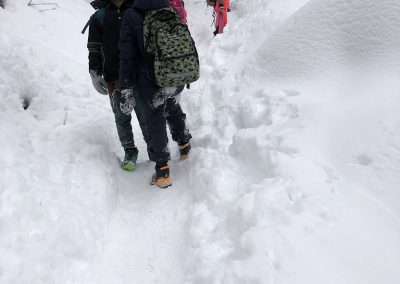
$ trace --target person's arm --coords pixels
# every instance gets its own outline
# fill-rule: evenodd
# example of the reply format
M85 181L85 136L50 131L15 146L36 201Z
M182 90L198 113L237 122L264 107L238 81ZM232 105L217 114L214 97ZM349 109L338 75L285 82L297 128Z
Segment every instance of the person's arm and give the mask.
M103 36L101 27L99 22L94 15L91 19L90 23L88 41L87 46L89 53L89 71L92 81L93 87L101 94L106 95L108 94L107 89L107 85L103 77L103 63L102 40Z
M89 53L88 60L89 58L89 70L95 70L99 75L103 75L103 57L102 46L103 36L101 27L99 22L94 15L92 17L89 28L89 33L87 46Z

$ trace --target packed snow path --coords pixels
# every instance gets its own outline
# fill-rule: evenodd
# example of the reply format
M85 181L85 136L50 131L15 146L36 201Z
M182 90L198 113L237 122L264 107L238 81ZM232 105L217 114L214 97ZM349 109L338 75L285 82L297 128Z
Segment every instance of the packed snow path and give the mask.
M188 0L189 23L201 56L202 78L183 94L181 99L193 137L193 150L189 161L178 162L177 147L171 140L173 188L161 191L148 184L154 166L147 160L146 149L135 118L134 131L140 152L138 169L133 174L120 171L118 158L122 156L107 96L98 95L92 88L87 70L86 37L79 33L92 11L84 0L58 0L54 11L38 6L27 7L24 1L8 1L5 11L0 9L0 167L0 284L51 283L63 284L184 283L344 283L397 284L400 280L400 135L400 116L399 112L400 72L400 5L397 0L370 1L322 0L302 1L280 0L233 0L229 24L223 35L212 38L211 10L202 3Z
M98 259L92 268L94 277L89 281L93 283L129 283L133 280L138 283L181 283L184 274L185 246L186 233L185 226L189 212L190 197L185 183L177 181L174 185L174 190L169 190L154 192L154 188L150 187L148 178L154 168L147 162L139 162L139 167L135 175L120 172L115 162L116 171L112 176L113 182L116 186L116 203L105 235L102 252L98 255ZM174 175L179 176L184 174L184 166L171 163L175 166Z

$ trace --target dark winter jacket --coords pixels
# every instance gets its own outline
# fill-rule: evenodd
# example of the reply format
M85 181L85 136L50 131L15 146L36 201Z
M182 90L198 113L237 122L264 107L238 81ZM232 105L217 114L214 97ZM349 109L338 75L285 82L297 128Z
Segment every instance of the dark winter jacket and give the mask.
M144 50L143 25L144 17L143 12L162 8L169 7L169 0L136 0L132 7L125 12L122 24L120 34L120 87L131 87L136 84L141 92L144 100L149 100L159 88L157 86L149 77L144 60L145 55Z
M98 10L91 19L87 46L89 51L89 70L96 70L98 74L103 74L106 82L110 82L118 80L119 76L119 49L118 45L122 18L124 13L132 4L134 0L125 0L119 9L112 1L106 0L106 4L104 8Z

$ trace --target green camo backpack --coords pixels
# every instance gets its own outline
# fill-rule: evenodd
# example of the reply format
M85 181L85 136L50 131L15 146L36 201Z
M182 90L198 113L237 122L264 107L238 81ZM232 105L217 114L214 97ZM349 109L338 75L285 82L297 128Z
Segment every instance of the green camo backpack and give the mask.
M193 38L192 38L187 25L183 23L180 17L173 8L161 8L161 9L145 12L143 27L145 53L145 61L151 78L159 87L174 87L186 85L198 80L200 75L199 68L199 60L198 55Z

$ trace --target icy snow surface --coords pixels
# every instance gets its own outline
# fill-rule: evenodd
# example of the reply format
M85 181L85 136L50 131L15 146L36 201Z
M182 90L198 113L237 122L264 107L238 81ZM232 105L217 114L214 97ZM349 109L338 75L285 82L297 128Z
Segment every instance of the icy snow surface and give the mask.
M57 0L58 6L50 5L27 6L28 0L7 0L5 9L0 11L0 284L57 284L190 283L381 284L400 284L400 2L396 0L232 0L228 26L223 35L212 36L212 11L201 1L187 0L188 20L201 57L202 78L180 97L193 138L193 149L189 161L179 162L176 145L171 141L173 188L159 191L148 183L154 167L147 159L146 150L137 121L132 119L136 141L140 150L138 169L132 174L119 170L119 158L123 153L118 140L108 98L97 94L91 85L87 67L86 37L79 33L93 11L85 0ZM54 2L36 0L32 3Z

